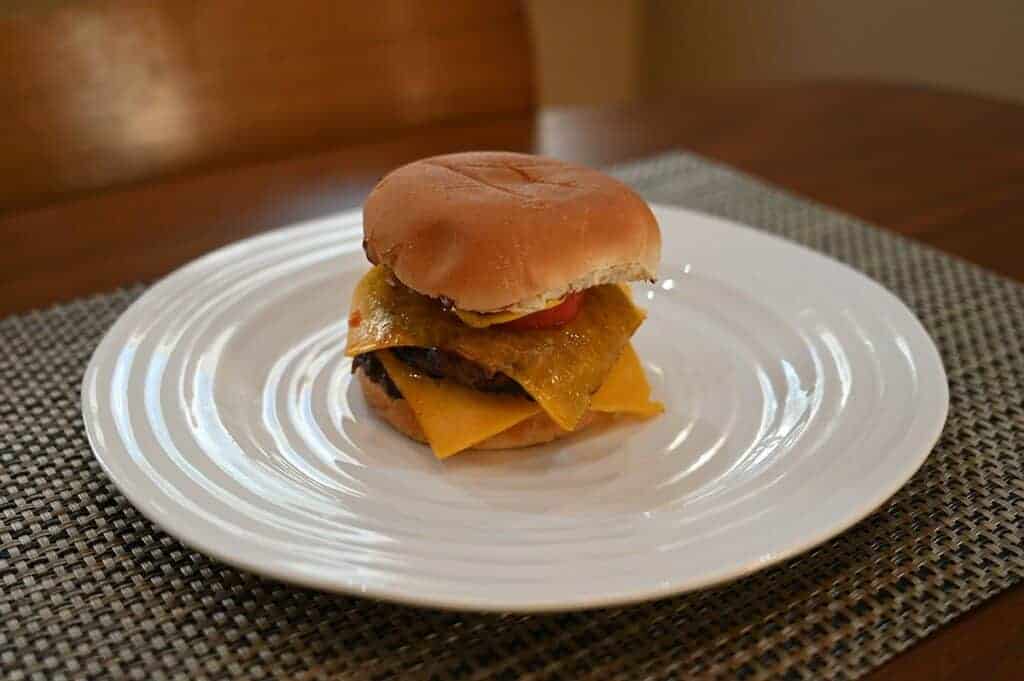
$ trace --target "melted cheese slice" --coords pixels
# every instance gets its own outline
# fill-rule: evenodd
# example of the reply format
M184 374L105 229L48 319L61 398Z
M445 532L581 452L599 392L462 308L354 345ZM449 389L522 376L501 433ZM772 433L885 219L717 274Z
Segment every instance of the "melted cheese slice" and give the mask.
M502 432L542 411L537 403L515 396L484 393L445 379L436 379L420 374L388 352L378 352L377 356L408 403L436 457L444 459ZM650 400L650 388L636 354L628 344L589 407L596 411L629 414L644 417L663 412L662 404Z
M652 416L664 412L664 406L659 402L650 400L650 387L638 357L630 343L625 349L607 377L601 388L594 396L590 406L590 410L615 413L619 412L644 417Z
M505 323L528 315L538 311L550 309L560 304L565 301L565 296L548 302L541 309L530 312L514 312L480 313L469 311L453 310L457 317L464 323L474 328L485 328L493 325Z
M525 331L510 330L501 327L473 328L462 323L456 316L442 310L437 302L392 281L386 269L378 266L371 270L357 285L353 298L346 352L348 356L399 346L436 347L451 351L492 370L502 372L520 384L558 425L567 430L575 428L644 317L621 288L615 285L596 286L588 290L579 314L569 323L557 328Z
M446 379L436 379L417 373L389 352L378 352L377 356L415 415L433 451L438 458L443 459L491 437L540 412L541 408L535 403L521 397L480 392Z

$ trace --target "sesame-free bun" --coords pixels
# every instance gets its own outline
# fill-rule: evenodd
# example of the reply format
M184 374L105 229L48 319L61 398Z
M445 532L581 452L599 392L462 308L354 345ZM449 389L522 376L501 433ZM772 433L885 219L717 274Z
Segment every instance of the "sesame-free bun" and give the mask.
M567 431L558 426L546 413L541 412L490 438L474 445L469 449L488 450L517 448L540 444L571 435L600 421L612 418L608 414L588 411L575 431ZM397 399L390 397L381 385L372 381L360 367L356 372L364 397L373 410L395 429L412 439L422 443L428 442L413 412L405 399Z
M372 191L364 207L364 250L371 263L386 265L403 284L424 295L447 298L458 309L480 312L531 312L570 292L605 283L654 278L660 255L660 234L655 217L643 199L623 183L595 170L547 158L509 152L469 152L428 158L405 165L385 176Z

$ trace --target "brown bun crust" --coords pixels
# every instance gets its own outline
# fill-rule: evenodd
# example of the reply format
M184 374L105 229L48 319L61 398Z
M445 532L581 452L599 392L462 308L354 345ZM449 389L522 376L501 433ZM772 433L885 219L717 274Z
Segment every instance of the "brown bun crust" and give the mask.
M388 174L378 183L364 205L364 251L371 262L388 266L403 284L427 296L448 298L458 309L481 312L532 311L569 292L604 283L654 278L660 254L660 234L656 219L644 200L625 184L598 171L552 159L508 152L470 152L433 157L411 163Z
M606 413L588 412L583 418L579 427L574 431L565 431L542 412L523 421L513 427L475 445L469 449L491 450L517 448L540 444L571 435L600 421L610 418ZM362 370L358 369L356 373L364 396L367 402L376 413L393 427L408 437L426 445L427 441L417 420L406 400L391 398L381 386L369 379Z

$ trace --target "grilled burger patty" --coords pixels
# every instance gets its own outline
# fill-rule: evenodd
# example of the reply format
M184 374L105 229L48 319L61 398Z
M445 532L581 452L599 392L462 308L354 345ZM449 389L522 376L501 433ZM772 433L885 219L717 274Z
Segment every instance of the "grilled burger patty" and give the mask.
M394 356L419 372L435 378L445 378L483 392L517 395L532 399L520 385L503 373L490 371L478 364L453 353L436 348L404 347L397 347L390 350ZM387 374L383 365L371 351L357 356L353 360L353 371L361 367L371 380L382 385L391 398L400 399L401 393Z
M362 369L365 375L373 382L383 387L390 398L395 399L402 399L402 395L386 371L385 367L376 356L375 352L370 352L357 355L353 358L352 369L352 373L355 373L358 369Z

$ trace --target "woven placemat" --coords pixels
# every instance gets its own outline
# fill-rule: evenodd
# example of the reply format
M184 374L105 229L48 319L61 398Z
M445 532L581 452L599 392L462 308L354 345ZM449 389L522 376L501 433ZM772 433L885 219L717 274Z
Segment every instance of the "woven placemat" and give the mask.
M635 679L720 678L851 679L869 671L947 621L1024 578L1024 287L693 156L672 154L621 168L617 172L655 201L683 205L763 228L822 251L861 270L894 291L919 316L941 350L950 379L951 411L943 437L919 474L882 509L835 540L793 561L721 588L627 608L544 616L465 615L415 609L297 589L240 572L197 554L160 532L127 503L95 464L84 434L79 409L79 386L86 363L103 333L142 290L123 291L0 321L0 674L5 680L82 678L179 679L343 678L348 679Z

